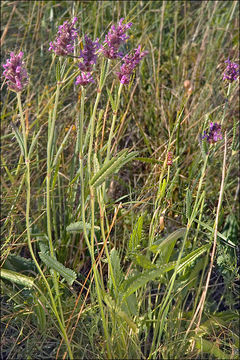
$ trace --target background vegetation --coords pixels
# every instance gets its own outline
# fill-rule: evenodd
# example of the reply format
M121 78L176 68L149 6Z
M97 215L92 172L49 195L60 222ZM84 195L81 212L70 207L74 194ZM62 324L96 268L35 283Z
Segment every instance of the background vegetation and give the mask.
M31 159L31 200L30 204L31 240L34 252L53 293L57 282L59 293L54 293L54 300L61 316L74 359L120 359L237 359L239 344L238 297L239 275L237 271L237 239L239 232L239 186L238 169L239 147L239 117L238 80L230 85L222 80L226 59L239 61L239 5L236 1L2 1L1 41L3 63L9 56L10 51L23 51L31 83L22 95L24 118L29 127L28 138L30 144L41 128ZM95 226L93 253L88 248L80 225L82 210L80 181L76 177L79 167L76 154L77 124L81 98L81 91L70 80L60 93L54 137L54 151L62 150L55 164L51 186L51 219L54 250L58 263L51 267L43 248L47 244L46 187L48 124L56 89L55 69L56 62L48 51L49 43L55 38L58 26L77 15L81 37L85 34L103 41L111 23L117 23L122 16L133 23L128 41L123 49L125 53L140 44L149 52L140 65L130 86L123 87L112 146L112 155L117 156L122 149L138 151L138 155L116 173L105 178L104 189L97 190L93 225L91 216L87 174L84 182L86 222ZM1 175L2 193L1 226L1 302L1 359L61 359L70 356L54 313L46 286L30 255L26 227L26 167L13 131L21 126L16 96L5 85L2 89L1 134ZM101 165L104 159L112 118L110 96L105 88L98 106L93 151ZM210 146L200 140L200 136L211 121L222 124L223 139ZM93 108L97 87L93 84L86 89L84 128L86 132ZM117 62L111 65L112 74L105 82L113 96L119 84L115 75ZM172 165L167 165L167 153L172 152ZM100 231L102 218L105 230ZM97 261L93 267L92 254ZM64 269L56 269L60 262Z

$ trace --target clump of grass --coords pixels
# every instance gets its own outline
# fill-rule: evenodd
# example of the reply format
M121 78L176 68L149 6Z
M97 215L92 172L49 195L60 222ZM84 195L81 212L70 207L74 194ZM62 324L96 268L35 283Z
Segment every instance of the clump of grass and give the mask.
M38 2L2 3L4 32L2 36L3 58L8 59L10 51L23 51L29 82L24 91L15 94L4 86L2 106L2 239L1 255L2 267L2 357L7 358L15 357L54 358L194 358L237 358L238 341L237 330L237 236L239 225L237 220L239 187L235 160L238 153L238 74L229 74L238 67L225 64L225 60L238 62L237 2L106 2L89 2ZM58 26L66 22L59 34L59 42L54 42ZM65 53L61 52L68 41L67 32L73 40ZM114 45L115 31L119 35L118 47ZM48 51L50 40L53 54Z

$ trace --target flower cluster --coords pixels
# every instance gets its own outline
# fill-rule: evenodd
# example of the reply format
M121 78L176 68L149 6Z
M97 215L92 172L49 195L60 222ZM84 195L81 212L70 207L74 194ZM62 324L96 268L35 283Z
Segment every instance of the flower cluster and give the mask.
M72 22L71 24L67 21L64 22L63 25L59 26L58 35L58 36L54 42L50 42L50 44L49 51L53 50L54 51L56 55L64 56L73 53L74 49L74 41L77 37L77 32L75 28L74 29L74 25L77 21L77 18L75 17Z
M7 60L6 64L3 65L4 70L3 74L7 80L7 83L10 89L17 92L21 92L28 82L28 76L22 60L23 55L23 51L18 53L20 54L16 55L12 52L10 54L10 59Z
M97 56L96 51L99 49L100 45L97 38L95 42L93 42L86 34L85 37L85 44L84 49L80 51L80 58L83 58L83 62L78 65L80 70L86 72L88 72L92 70L92 67L95 63L96 65Z
M100 45L97 38L95 42L93 42L86 34L85 37L85 44L84 48L80 52L80 56L78 57L83 59L83 62L79 63L79 68L82 72L76 79L76 84L79 85L85 86L89 83L94 81L92 76L91 73L93 65L95 65L97 60L97 55L96 53L100 46Z
M122 84L129 84L130 78L135 68L140 61L147 53L146 51L141 52L141 47L140 44L136 50L135 48L135 53L126 55L122 60L123 60L123 64L120 68L120 72L117 73L119 79Z
M101 48L101 50L104 56L109 59L115 59L119 57L122 57L123 55L119 50L120 45L126 41L129 37L126 35L126 31L132 26L132 23L122 24L124 18L121 18L119 22L117 27L116 28L113 24L110 30L106 36L104 41L103 44L105 44L105 48L103 45Z
M237 63L231 62L229 59L224 62L228 64L223 76L223 80L229 80L227 81L232 82L234 81L238 78L239 74L239 67Z
M220 124L214 123L211 122L210 125L209 129L203 133L202 139L206 139L210 144L213 143L217 142L217 141L222 139L221 126Z
M90 72L84 73L83 71L78 77L77 75L76 82L75 80L76 85L86 86L87 85L91 82L94 83L93 77L92 76Z
M172 152L168 152L167 155L167 165L170 166L171 166L173 162L172 159L173 153Z

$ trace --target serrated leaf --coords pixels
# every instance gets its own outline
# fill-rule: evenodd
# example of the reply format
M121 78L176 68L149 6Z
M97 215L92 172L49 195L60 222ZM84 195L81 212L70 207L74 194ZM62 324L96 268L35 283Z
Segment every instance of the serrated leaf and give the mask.
M107 178L117 172L121 167L134 158L135 158L138 153L139 152L132 152L127 154L128 149L124 149L115 157L114 157L103 165L98 172L94 175L90 181L90 185L94 187L100 186L106 179Z
M34 284L34 278L26 276L16 272L2 268L0 273L1 277L14 283L30 288L32 288Z
M9 254L3 266L6 269L11 270L16 272L27 271L36 271L36 268L34 263L32 259L30 259L24 258L18 255L13 254Z
M115 248L113 248L110 253L110 259L113 272L113 274L116 286L118 287L122 280L123 280L123 276L120 264L120 260L118 252ZM110 286L112 286L112 281L110 276Z
M44 263L51 269L55 270L56 271L66 280L69 285L72 285L74 281L75 281L77 277L76 273L72 270L66 267L54 258L51 257L51 256L44 252L39 252L39 256Z
M67 226L66 230L69 232L79 232L83 230L83 221L77 221L79 222L71 223L71 224ZM86 228L87 230L91 230L91 224L89 223L85 223ZM100 230L100 227L98 226L94 226L95 231L96 230Z
M128 250L131 252L135 251L138 245L140 245L142 234L143 219L143 215L141 215L138 219L137 223L135 225L128 244Z
M150 281L154 280L158 277L169 271L174 269L177 263L176 261L165 264L154 270L146 271L133 276L128 279L124 281L121 287L121 291L124 295L123 296L123 300L133 293L141 287L145 285ZM200 248L194 251L181 260L177 272L178 273L182 271L194 261L203 253L209 248L209 245L205 245Z

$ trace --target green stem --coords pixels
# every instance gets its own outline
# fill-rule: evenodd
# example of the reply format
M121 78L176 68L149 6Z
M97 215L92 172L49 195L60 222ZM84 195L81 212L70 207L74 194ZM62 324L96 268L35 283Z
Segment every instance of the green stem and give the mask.
M113 135L113 133L117 116L118 109L119 105L121 92L123 87L123 85L121 82L118 91L117 102L116 102L113 114L113 118L110 131L108 142L107 149L106 163L109 160L110 156L110 151L111 143Z
M21 102L20 93L17 93L17 97L21 123L23 132L24 146L25 153L26 175L27 190L26 217L26 225L28 245L30 253L35 264L39 272L43 279L48 291L51 301L52 305L52 309L58 321L62 334L67 346L70 358L73 359L71 348L68 340L66 332L58 313L52 292L47 280L34 254L31 242L30 223L30 202L31 196L30 173L30 162L28 157L27 144L27 140L25 128L25 124L23 114Z
M55 102L53 112L53 114L50 125L50 130L48 139L47 150L47 169L46 186L47 208L47 229L50 254L52 258L55 258L52 236L52 229L51 225L52 221L51 214L51 174L52 170L51 167L53 140L56 119L57 113L57 109L60 91L60 83L57 83L57 87L55 97ZM62 308L59 291L57 275L56 271L53 271L53 278L54 286L57 297L58 304L61 316L62 322L64 325L64 318Z
M200 179L197 193L194 206L191 217L188 222L187 227L187 231L186 231L182 246L178 257L174 272L171 278L169 285L167 294L163 300L158 314L158 318L156 326L154 333L154 337L152 343L149 359L151 359L155 345L157 337L158 337L158 342L160 341L165 320L166 320L167 315L170 303L169 301L177 274L178 269L182 256L185 246L189 231L194 220L200 203L199 199L202 186L206 171L207 164L209 155L207 154L205 158L204 164L202 170L202 174Z
M105 317L104 312L102 300L101 289L99 283L99 274L98 274L95 260L94 255L94 234L95 236L94 229L94 216L95 218L94 211L94 206L95 200L94 189L91 185L90 188L90 193L91 213L91 239L90 244L91 242L91 248L92 266L96 285L96 289L98 298L99 305L102 318L103 325L105 336L107 341L106 342L108 358L111 359L111 353L109 345L109 335L107 330L107 326Z

